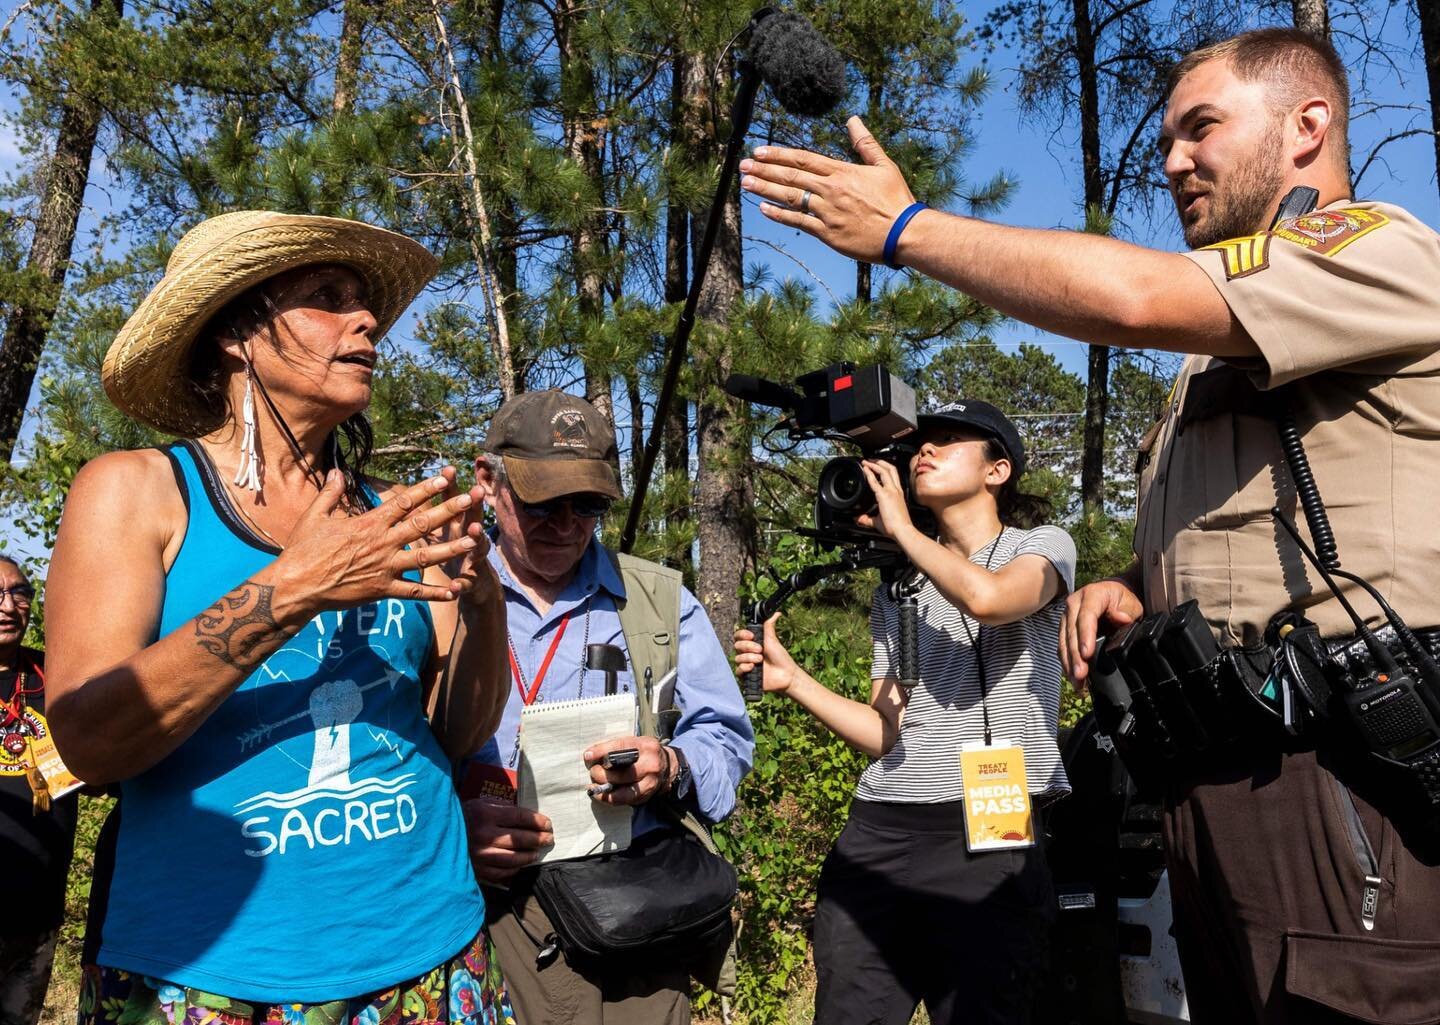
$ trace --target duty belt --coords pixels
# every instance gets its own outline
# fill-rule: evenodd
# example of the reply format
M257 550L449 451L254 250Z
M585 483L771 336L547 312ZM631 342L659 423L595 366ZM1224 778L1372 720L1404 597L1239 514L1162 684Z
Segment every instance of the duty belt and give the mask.
M1091 688L1097 722L1140 785L1154 787L1183 768L1200 767L1223 756L1239 741L1250 747L1293 750L1320 744L1339 744L1350 750L1364 749L1399 771L1428 817L1440 815L1440 746L1434 719L1419 701L1407 701L1403 688L1422 689L1412 679L1391 677L1375 668L1374 656L1361 638L1322 639L1316 627L1295 613L1281 613L1270 621L1263 644L1221 648L1193 600L1168 613L1151 614L1111 637L1091 660ZM1388 625L1373 632L1406 673L1414 661L1408 648ZM1440 661L1440 629L1413 632L1434 660Z

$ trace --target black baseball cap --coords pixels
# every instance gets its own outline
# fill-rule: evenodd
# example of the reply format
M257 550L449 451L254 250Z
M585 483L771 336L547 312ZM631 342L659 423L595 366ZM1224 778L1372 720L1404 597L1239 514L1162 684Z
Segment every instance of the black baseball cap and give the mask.
M1014 424L997 407L984 401L963 399L940 407L916 418L920 432L957 425L968 427L996 440L1005 451L1012 464L1012 480L1018 480L1025 470L1026 460L1022 439Z

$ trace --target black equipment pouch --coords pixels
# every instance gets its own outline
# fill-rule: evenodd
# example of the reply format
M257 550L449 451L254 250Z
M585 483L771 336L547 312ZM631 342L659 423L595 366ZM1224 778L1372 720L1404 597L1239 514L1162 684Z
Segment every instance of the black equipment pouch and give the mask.
M1284 682L1277 682L1270 645L1221 648L1192 599L1168 613L1154 613L1116 633L1100 648L1090 666L1092 699L1100 729L1111 738L1132 776L1146 786L1158 782L1178 763L1245 739L1272 734L1284 719L1285 691L1276 700L1268 693Z
M626 851L580 860L557 862L539 867L533 886L535 896L548 917L565 958L572 964L602 960L608 965L623 963L653 967L690 964L711 954L716 947L730 942L730 910L739 889L735 870L723 857L713 854L687 832L657 831L641 836Z

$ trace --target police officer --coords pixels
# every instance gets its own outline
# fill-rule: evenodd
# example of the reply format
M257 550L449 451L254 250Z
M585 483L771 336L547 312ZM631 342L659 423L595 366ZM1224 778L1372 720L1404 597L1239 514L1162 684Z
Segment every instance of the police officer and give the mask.
M1083 685L1098 633L1194 598L1222 641L1254 643L1273 614L1287 608L1304 613L1330 638L1353 634L1355 628L1268 512L1277 503L1294 518L1297 501L1271 415L1286 401L1293 410L1347 568L1370 581L1415 628L1440 626L1440 598L1432 581L1440 554L1433 514L1440 476L1440 238L1399 206L1351 199L1348 182L1348 87L1343 66L1330 45L1288 28L1249 32L1189 55L1174 70L1158 145L1190 253L1162 253L1102 237L1006 227L923 209L858 118L849 123L861 165L765 146L743 165L743 187L764 199L765 216L816 236L849 256L915 268L1030 324L1082 340L1190 352L1164 418L1144 452L1133 566L1123 576L1084 587L1070 597L1060 642L1070 678ZM1440 854L1393 825L1387 796L1343 755L1299 745L1245 749L1171 781L1164 828L1191 1019L1198 1022L1440 1022ZM1320 192L1316 211L1270 225L1282 198L1302 184ZM1361 915L1368 877L1380 879L1373 915ZM1375 626L1380 615L1357 597L1355 602Z

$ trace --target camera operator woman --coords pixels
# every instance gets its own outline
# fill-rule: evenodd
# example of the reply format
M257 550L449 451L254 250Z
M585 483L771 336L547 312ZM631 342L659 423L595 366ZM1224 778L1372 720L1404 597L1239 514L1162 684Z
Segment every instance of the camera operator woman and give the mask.
M479 490L457 493L453 467L411 487L385 485L364 475L373 439L367 419L378 341L435 273L436 260L413 240L366 224L334 218L240 211L206 220L181 238L162 278L115 337L101 376L113 404L142 423L185 440L159 448L104 454L80 470L67 499L46 591L52 723L62 754L76 775L93 784L118 784L121 796L97 858L79 1023L303 1023L504 1022L510 1012L483 928L484 904L471 869L447 751L460 752L494 729L506 697L504 607L478 518ZM471 717L437 739L424 714L424 696L442 680L470 697Z
M870 611L873 652L869 705L832 692L798 666L776 637L773 618L766 625L762 652L749 630L736 631L737 670L763 664L764 687L798 702L846 743L874 759L860 778L847 824L822 868L813 940L818 975L815 1025L905 1025L923 1001L933 1023L1025 1022L1034 978L1043 968L1053 897L1042 848L1030 845L969 852L961 771L962 745L1001 743L1022 746L1032 808L1069 793L1056 742L1060 681L1057 645L1063 600L1072 585L1076 551L1067 533L1053 526L1030 527L1045 504L1016 488L1026 458L1012 422L988 403L965 400L919 418L921 446L910 464L914 495L938 522L938 541L919 531L911 520L899 471L889 463L866 460L862 466L876 497L876 512L857 521L894 539L924 578L918 595L920 680L909 695L900 687L898 607L882 586Z

